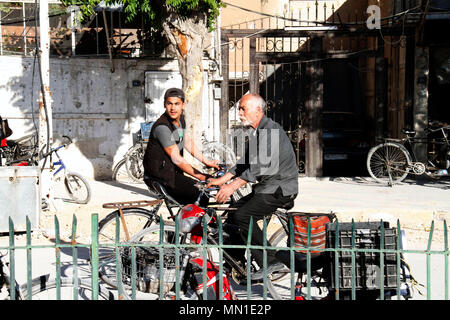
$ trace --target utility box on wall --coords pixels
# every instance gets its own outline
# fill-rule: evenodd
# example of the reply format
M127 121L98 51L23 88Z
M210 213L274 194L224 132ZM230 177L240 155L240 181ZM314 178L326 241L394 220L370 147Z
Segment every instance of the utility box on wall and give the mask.
M14 224L14 231L26 231L26 216L28 216L31 224L31 229L34 230L39 227L40 203L40 193L39 188L40 174L40 170L38 166L10 166L6 167L0 167L0 232L9 232L9 218L10 216Z

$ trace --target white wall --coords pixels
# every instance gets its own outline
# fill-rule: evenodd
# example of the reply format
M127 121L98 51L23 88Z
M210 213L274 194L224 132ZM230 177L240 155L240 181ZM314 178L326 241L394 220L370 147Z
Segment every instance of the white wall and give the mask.
M177 61L125 60L115 60L115 73L110 72L111 66L108 59L69 58L71 59L50 59L50 74L53 116L53 131L55 144L59 143L62 135L67 135L73 138L75 143L61 153L70 169L88 177L99 179L110 179L113 165L121 159L126 151L133 143L133 135L141 122L145 121L145 106L144 102L145 86L145 72L153 70L178 70ZM14 56L0 56L0 116L7 118L14 133L10 138L14 139L33 132L34 128L32 118L32 100L34 101L35 123L39 126L37 114L40 82L36 63L33 85L33 58ZM140 80L141 86L133 86L133 80ZM212 125L203 123L205 129Z

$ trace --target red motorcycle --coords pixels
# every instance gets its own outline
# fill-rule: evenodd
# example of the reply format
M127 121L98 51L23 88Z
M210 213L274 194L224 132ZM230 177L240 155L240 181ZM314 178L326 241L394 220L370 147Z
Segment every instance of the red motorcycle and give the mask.
M183 206L170 197L160 183L154 181L154 188L152 192L165 202L172 221L164 222L157 214L161 203L157 204L153 211L145 210L138 204L115 211L100 222L99 235L109 243L114 242L114 230L119 229L129 236L119 240L136 247L133 259L132 249L125 247L120 248L121 270L117 270L116 264L117 256L112 248L102 248L99 253L100 259L99 269L102 280L121 291L120 285L123 285L124 297L151 299L165 299L169 297L187 299L197 298L204 299L220 299L229 300L234 299L230 278L238 285L245 285L253 272L263 267L256 264L249 255L249 248L243 243L239 249L241 254L237 257L227 248L219 249L223 245L236 245L229 241L233 233L239 232L237 226L225 221L228 213L236 209L222 206L217 208L211 202L207 208L199 207L199 201L203 195L214 197L214 193L218 188L206 188L206 182L199 181L197 185L200 191L197 202ZM276 216L280 222L284 223L285 208L277 212ZM279 277L273 274L270 281L276 281ZM132 266L135 258L135 268L134 274ZM112 204L105 204L117 206L117 202ZM279 276L285 277L285 272ZM216 175L221 175L220 170ZM208 290L202 290L206 286ZM276 241L273 245L278 246ZM132 223L130 217L134 218Z
M204 237L207 229L202 226L210 223L217 218L213 210L203 209L194 203L184 206L174 217L176 223L165 223L161 220L157 223L134 234L126 244L133 244L133 247L121 247L120 252L121 271L119 270L122 288L117 288L126 299L173 299L236 300L231 283L229 272L218 266L211 258L211 252L201 244L210 243L208 236Z

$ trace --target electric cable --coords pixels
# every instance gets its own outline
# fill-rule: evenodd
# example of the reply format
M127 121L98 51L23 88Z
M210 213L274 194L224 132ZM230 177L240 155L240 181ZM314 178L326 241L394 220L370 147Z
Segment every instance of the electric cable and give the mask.
M37 24L38 19L37 14L38 10L37 0L35 0L34 4L35 6L35 20L34 18L35 26L35 35L36 51L36 55L38 62L38 66L39 66L38 70L40 82L41 92L43 104L44 111L46 119L47 138L46 149L46 153L48 153L50 149L50 133L49 120L46 99L45 94L45 90L43 84L42 72L41 67L41 62L39 46L39 40L37 34L38 27ZM44 169L47 161L47 155L44 159L44 162L41 168L41 173Z
M4 20L3 16L0 23L0 25L4 26L8 25L12 25L20 23L35 21L37 19L35 12L34 12L32 16L27 17L23 17L19 19L11 19L8 21L4 21ZM62 13L51 14L53 15L48 15L49 18L55 17L63 15L68 14L67 12L60 12Z
M293 22L308 23L312 24L333 25L339 26L340 25L346 26L362 24L366 24L366 21L357 22L335 23L336 22L319 21L303 20L285 17L266 13L246 8L242 7L222 1L225 5L239 9L248 12L258 14L263 16L275 18L287 21ZM409 9L392 15L381 18L380 21L388 20L395 17L400 16L413 10L420 8L420 5Z
M37 152L35 151L38 151L38 144L39 138L38 140L39 135L38 128L37 129L34 113L34 83L35 73L36 57L36 53L34 54L33 63L32 73L31 88L31 110L32 120L36 136L36 139L34 145L33 154Z

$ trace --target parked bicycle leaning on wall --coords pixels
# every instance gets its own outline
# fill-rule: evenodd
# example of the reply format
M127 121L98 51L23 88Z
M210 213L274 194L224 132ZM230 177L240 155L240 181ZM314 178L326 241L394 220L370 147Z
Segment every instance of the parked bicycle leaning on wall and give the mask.
M450 145L448 137L450 129L450 125L441 123L429 123L426 132L426 137L422 138L416 137L416 132L405 128L401 131L406 137L399 139L386 138L382 143L375 146L368 152L367 161L367 168L370 175L374 180L380 183L386 183L391 186L404 180L409 174L418 175L425 175L434 178L439 178L443 176L448 176L448 170L450 170ZM415 153L414 146L418 144L426 144L427 148L427 156L426 163L419 161Z

